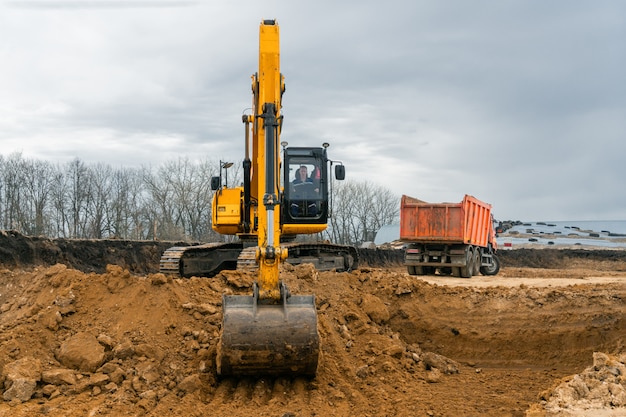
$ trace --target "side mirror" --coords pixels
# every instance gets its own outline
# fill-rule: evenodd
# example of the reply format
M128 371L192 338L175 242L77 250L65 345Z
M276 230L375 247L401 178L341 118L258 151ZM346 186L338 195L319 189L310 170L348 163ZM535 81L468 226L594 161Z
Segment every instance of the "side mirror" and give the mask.
M335 178L338 180L344 180L345 178L345 166L343 165L336 165L335 168Z
M221 185L221 178L218 176L213 176L211 179L210 186L212 191L215 191L219 189Z

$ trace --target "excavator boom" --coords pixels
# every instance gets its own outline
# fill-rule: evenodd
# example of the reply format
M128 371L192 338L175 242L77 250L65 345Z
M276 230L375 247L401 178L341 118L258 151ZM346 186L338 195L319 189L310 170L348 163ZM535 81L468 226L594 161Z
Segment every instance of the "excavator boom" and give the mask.
M290 147L280 140L282 125L282 96L285 90L284 78L280 71L279 28L275 20L265 20L260 24L258 71L252 75L252 112L241 117L245 127L245 148L241 186L231 187L222 183L222 169L227 169L232 163L220 163L220 176L212 178L211 187L214 192L212 206L212 229L221 234L237 236L234 242L172 247L162 254L160 272L186 277L197 276L211 277L223 270L247 270L257 273L252 295L224 295L223 300L223 320L216 361L218 375L315 375L320 351L314 295L291 295L279 275L280 265L285 262L295 265L311 263L319 270L351 270L358 266L358 254L355 247L317 241L295 241L296 236L318 234L326 229L330 215L330 171L334 164L334 179L343 180L345 176L344 164L329 159L327 154L328 142L319 147Z
M243 119L247 126L252 125L252 154L250 178L243 181L249 184L250 200L255 202L254 225L245 225L257 239L255 258L258 269L252 296L228 295L223 296L223 320L216 361L217 373L222 376L237 375L276 375L289 374L315 376L319 355L319 336L317 328L317 318L314 296L292 296L279 278L279 266L288 256L288 249L281 245L281 220L280 153L281 101L284 90L284 80L280 70L278 26L275 21L263 21L260 26L259 47L259 70L252 78L253 102L253 115ZM253 206L250 202L244 202L244 206Z

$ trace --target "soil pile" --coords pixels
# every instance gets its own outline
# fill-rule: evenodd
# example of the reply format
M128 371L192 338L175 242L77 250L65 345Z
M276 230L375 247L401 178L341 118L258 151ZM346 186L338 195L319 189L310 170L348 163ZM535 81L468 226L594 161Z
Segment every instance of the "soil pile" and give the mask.
M316 294L322 353L317 378L216 379L214 358L221 317L221 294L249 294L253 276L248 273L224 272L213 278L172 279L161 274L134 275L119 266L109 266L103 274L79 272L61 265L30 270L0 270L0 382L3 387L0 416L46 416L125 415L174 416L228 415L233 416L390 416L523 415L544 391L562 378L586 368L595 351L614 353L623 350L626 288L623 282L555 287L528 286L475 288L434 285L406 274L400 269L365 268L348 273L318 272L307 265L287 269L281 274L294 294Z
M617 357L597 352L593 356L593 366L585 369L582 373L565 378L554 390L550 390L543 393L541 406L533 406L528 413L529 417L545 415L556 415L572 417L579 416L613 416L626 415L626 354L622 354Z
M161 243L110 241L71 242L63 249L64 242L4 235L0 276L0 416L202 416L206 415L251 416L514 416L619 415L626 414L622 393L625 385L624 356L626 333L626 261L621 255L589 257L573 254L533 251L525 255L535 268L524 267L523 252L503 255L503 269L497 277L474 277L468 281L440 276L422 278L407 275L403 267L397 267L397 253L366 252L366 266L354 272L318 272L309 265L285 266L281 275L293 294L315 294L322 349L317 378L216 378L215 353L221 322L222 294L250 294L254 276L246 272L226 271L212 278L175 279L156 272Z

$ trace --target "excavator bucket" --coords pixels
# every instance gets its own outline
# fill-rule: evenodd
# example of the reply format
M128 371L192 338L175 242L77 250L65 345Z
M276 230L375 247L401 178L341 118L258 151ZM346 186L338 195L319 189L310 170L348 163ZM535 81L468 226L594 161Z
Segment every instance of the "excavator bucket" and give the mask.
M222 332L217 352L217 374L223 376L283 376L294 375L314 377L317 369L320 350L314 295L306 295L283 297L282 304L264 304L259 302L256 296L244 296L224 295L223 300L223 317Z

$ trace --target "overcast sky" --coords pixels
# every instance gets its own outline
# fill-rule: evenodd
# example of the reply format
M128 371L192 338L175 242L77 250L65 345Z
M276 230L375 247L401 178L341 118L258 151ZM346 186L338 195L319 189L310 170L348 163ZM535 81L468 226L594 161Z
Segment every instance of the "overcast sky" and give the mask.
M64 163L77 157L88 163L106 162L114 167L152 165L182 157L240 161L243 157L243 126L240 115L251 106L250 76L257 69L259 24L262 19L277 18L281 33L281 69L286 78L283 138L294 146L319 146L323 141L331 142L330 155L346 164L348 178L365 180L426 201L460 201L466 192L492 204L496 218L527 220L626 220L626 2L621 0L512 0L262 1L56 0L0 1L0 153L5 156L18 151L25 157Z

